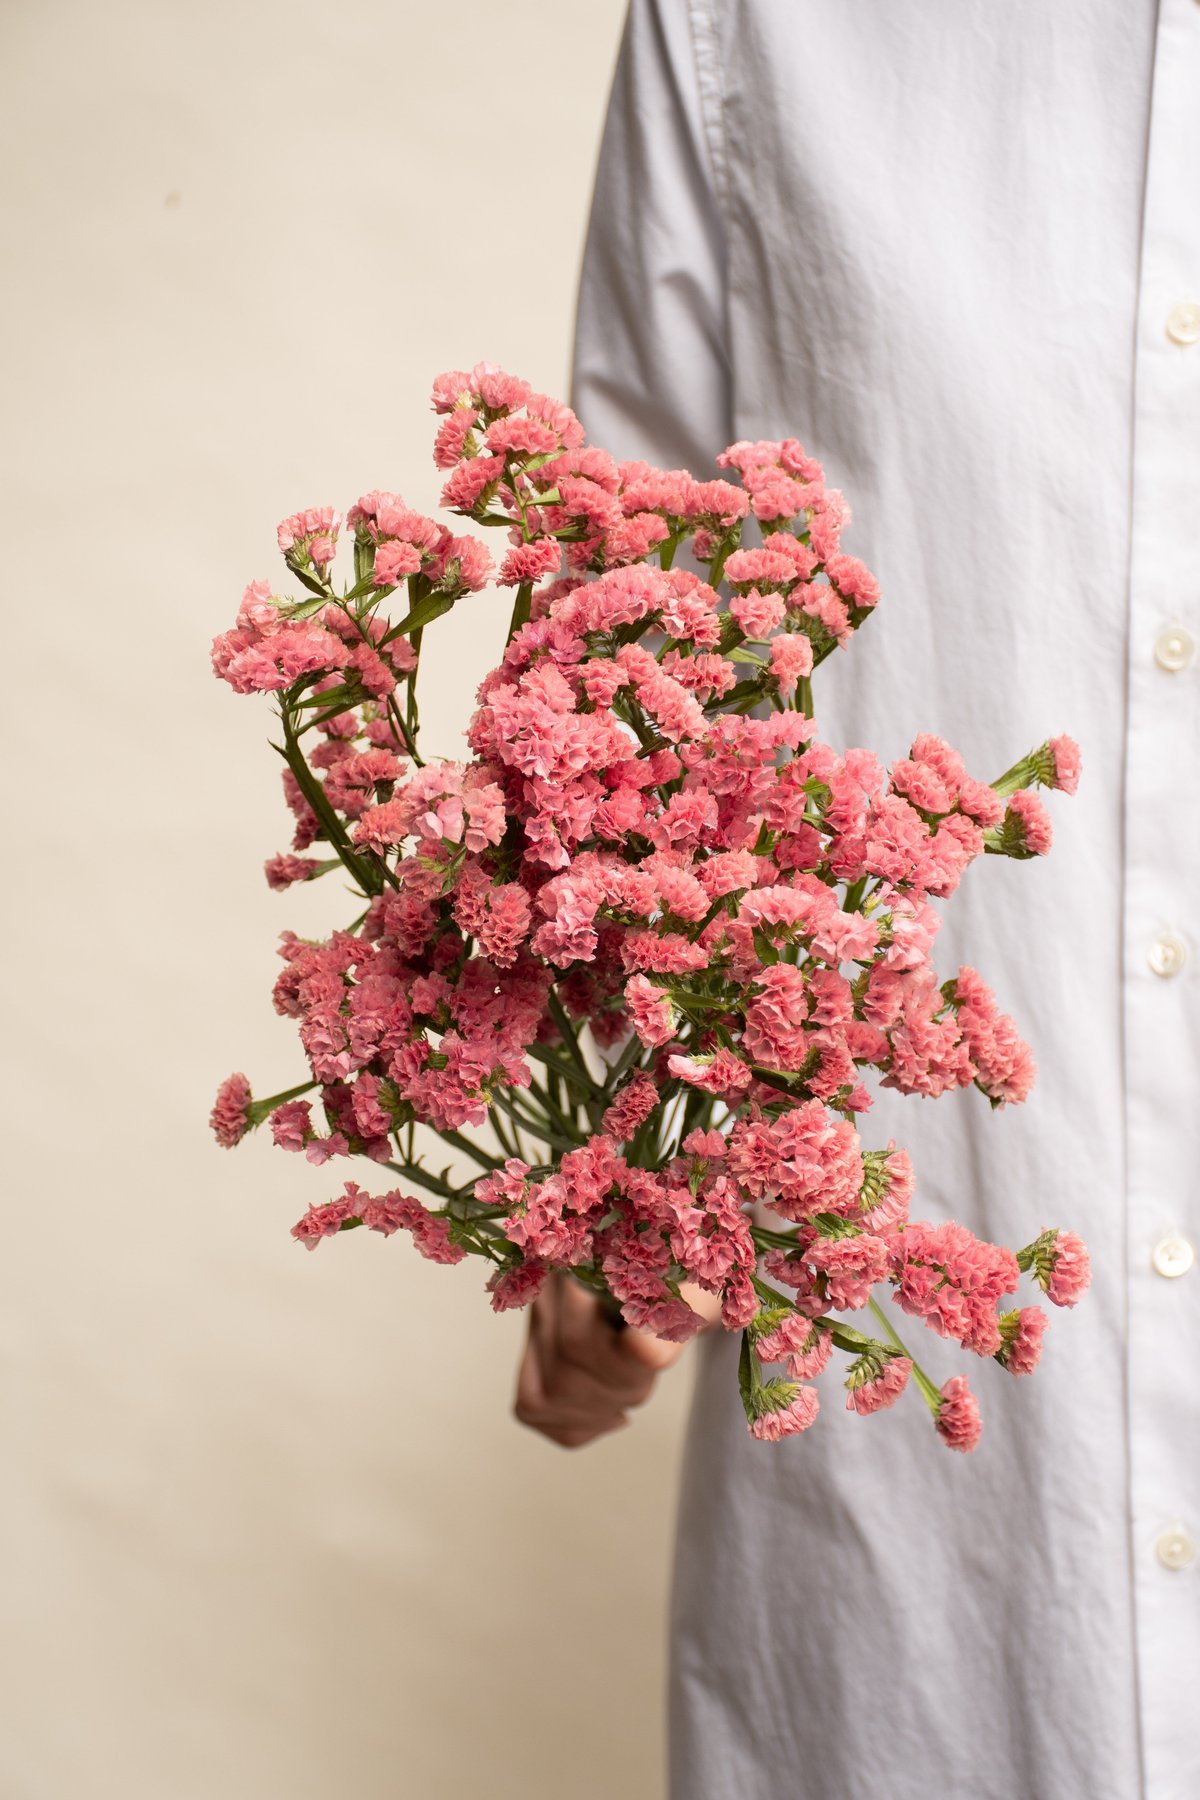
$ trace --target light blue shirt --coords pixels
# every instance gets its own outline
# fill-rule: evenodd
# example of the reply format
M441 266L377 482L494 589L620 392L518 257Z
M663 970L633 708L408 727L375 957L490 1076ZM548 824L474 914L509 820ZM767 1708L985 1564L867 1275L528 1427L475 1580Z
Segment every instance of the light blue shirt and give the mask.
M1070 732L1085 753L1080 795L1053 808L1058 841L1048 862L979 864L947 907L938 964L977 966L1035 1047L1041 1072L1029 1103L993 1115L977 1092L928 1103L885 1094L862 1123L867 1143L903 1142L917 1165L916 1217L959 1218L982 1235L1015 1246L1051 1223L1078 1230L1092 1249L1094 1287L1074 1313L1054 1313L1040 1370L1018 1381L990 1361L965 1367L984 1409L984 1440L971 1458L945 1453L916 1394L872 1420L843 1412L834 1386L812 1431L777 1447L748 1439L736 1394L736 1337L704 1338L680 1500L672 1641L673 1800L1193 1800L1200 1794L1200 1274L1191 1247L1200 1237L1200 711L1200 6L1193 0L906 3L893 0L634 0L606 128L580 298L574 399L591 436L614 451L705 471L728 440L796 434L850 500L856 518L843 541L882 581L879 612L816 680L816 715L827 738L899 757L921 729L945 735L985 779L1052 733ZM958 1347L925 1337L920 1354L938 1381L965 1368Z

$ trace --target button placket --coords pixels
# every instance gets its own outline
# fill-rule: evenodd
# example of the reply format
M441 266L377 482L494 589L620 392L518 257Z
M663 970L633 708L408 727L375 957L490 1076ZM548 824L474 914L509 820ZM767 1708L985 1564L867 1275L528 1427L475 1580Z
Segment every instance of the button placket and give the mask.
M1200 89L1200 9L1190 0L1159 0L1143 210L1134 402L1127 714L1124 1022L1128 1195L1128 1370L1131 1527L1143 1778L1139 1800L1176 1800L1182 1765L1193 1771L1192 1739L1182 1731L1176 1695L1200 1689L1200 1614L1194 1584L1200 1546L1200 1389L1194 1379L1197 1351L1193 1283L1200 1277L1191 1236L1199 1231L1194 1173L1195 1042L1185 1006L1196 922L1190 897L1200 891L1200 836L1188 827L1200 768L1200 724L1190 683L1200 671L1195 517L1200 481L1200 441L1194 429L1200 362L1200 220L1182 177L1194 132L1195 96Z

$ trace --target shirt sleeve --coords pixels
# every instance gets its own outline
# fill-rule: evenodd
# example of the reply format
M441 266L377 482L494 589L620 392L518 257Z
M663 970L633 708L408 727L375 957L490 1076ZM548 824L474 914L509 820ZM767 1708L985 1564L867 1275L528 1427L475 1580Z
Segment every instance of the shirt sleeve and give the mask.
M664 466L686 466L703 475L732 436L725 300L725 248L715 176L720 166L715 61L700 0L632 0L623 36L603 135L579 288L574 351L572 402L591 438L622 459L641 457Z

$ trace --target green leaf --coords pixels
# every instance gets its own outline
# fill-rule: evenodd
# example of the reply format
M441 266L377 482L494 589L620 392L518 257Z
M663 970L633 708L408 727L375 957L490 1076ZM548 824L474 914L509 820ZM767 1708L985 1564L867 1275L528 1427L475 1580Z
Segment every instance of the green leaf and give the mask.
M348 684L342 684L336 687L323 690L304 700L296 701L294 709L298 711L326 707L333 707L337 710L343 710L354 702L354 696L362 697L362 689L355 683L353 687Z
M286 616L289 621L302 621L323 610L326 605L332 604L328 596L323 595L319 598L289 603L286 610Z
M756 1355L752 1348L749 1330L743 1329L739 1359L738 1378L739 1392L747 1419L752 1422L758 1414L755 1400L759 1380Z
M322 604L329 602L332 598L327 586L309 575L305 571L289 561L289 567L294 576L312 593L321 597Z
M762 684L760 680L752 679L739 683L722 698L716 699L704 707L705 714L713 714L740 709L743 705L752 704L762 696Z
M369 895L381 892L384 877L380 871L380 865L371 858L358 855L351 844L344 827L330 803L321 784L310 769L299 744L292 733L289 722L284 719L285 745L271 744L288 764L304 797L320 822L326 837L364 893Z
M435 593L418 603L398 624L391 628L383 641L384 645L399 635L407 635L422 628L451 609L455 603L455 595Z
M530 615L533 581L524 581L519 584L510 621L506 642L510 640L527 622Z

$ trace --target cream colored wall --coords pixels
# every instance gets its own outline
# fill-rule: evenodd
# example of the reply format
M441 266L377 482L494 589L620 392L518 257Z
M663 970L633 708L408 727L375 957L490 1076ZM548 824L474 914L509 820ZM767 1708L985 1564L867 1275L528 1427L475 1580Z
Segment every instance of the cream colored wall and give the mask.
M508 1412L521 1321L488 1311L477 1270L427 1267L405 1245L357 1234L307 1256L287 1235L295 1216L339 1183L258 1140L223 1154L205 1126L213 1086L235 1067L266 1093L298 1078L293 1031L269 1006L278 930L321 931L339 915L335 887L272 896L259 867L288 837L264 704L234 697L207 673L208 640L231 620L244 581L276 570L272 527L290 509L392 485L421 507L435 502L426 386L436 370L487 357L561 390L581 233L621 11L619 0L442 5L317 0L9 0L3 14L4 373L5 791L9 807L6 1270L0 1313L5 1614L0 1789L6 1800L531 1800L648 1800L659 1794L663 1613L684 1376L624 1433L574 1457L522 1432ZM426 701L445 750L500 639L502 608L480 601L431 638Z

